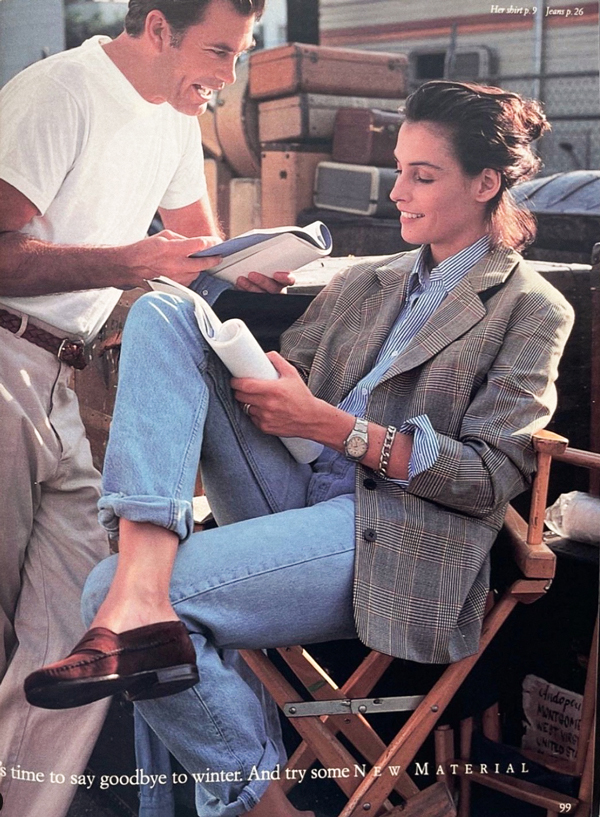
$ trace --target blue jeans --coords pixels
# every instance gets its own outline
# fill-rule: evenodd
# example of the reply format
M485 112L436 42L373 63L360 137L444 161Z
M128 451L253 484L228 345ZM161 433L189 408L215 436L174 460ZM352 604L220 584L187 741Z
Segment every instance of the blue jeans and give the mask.
M193 689L160 700L139 702L135 707L162 742L190 773L222 772L221 779L196 784L196 808L202 817L238 815L255 806L268 784L260 772L273 770L283 757L276 709L235 651L239 648L261 648L356 637L352 607L354 535L353 466L326 449L314 467L297 464L277 438L262 434L242 411L229 386L230 375L201 339L190 304L161 293L142 297L132 308L126 327L120 366L120 384L104 470L104 495L99 504L101 522L114 533L120 517L157 524L176 532L181 539L171 585L171 602L190 632L197 653L200 681ZM93 570L84 593L84 615L89 622L106 593L114 573L116 557L110 557ZM199 458L203 483L219 528L192 535L192 496ZM159 748L140 731L137 740L138 764L141 768ZM164 815L158 791L146 792L146 814Z

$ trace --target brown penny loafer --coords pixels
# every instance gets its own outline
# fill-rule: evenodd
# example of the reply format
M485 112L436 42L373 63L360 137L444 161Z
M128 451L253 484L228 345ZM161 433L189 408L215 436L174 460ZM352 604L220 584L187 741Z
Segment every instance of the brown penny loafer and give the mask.
M179 621L167 621L130 630L117 634L106 628L99 627L89 630L66 658L34 672L25 679L24 686L26 698L30 704L47 709L60 709L76 707L125 691L131 700L160 697L177 693L194 685L199 679L194 648L183 623Z

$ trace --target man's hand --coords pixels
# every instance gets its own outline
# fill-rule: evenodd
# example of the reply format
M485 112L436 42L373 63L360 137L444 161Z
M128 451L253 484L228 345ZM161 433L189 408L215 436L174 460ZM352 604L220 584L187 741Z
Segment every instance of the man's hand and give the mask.
M295 280L290 273L281 271L282 272L275 272L272 277L266 276L258 272L252 272L245 276L240 276L236 282L236 288L240 290L250 292L278 294L285 288L294 284Z
M179 283L187 286L193 282L200 272L217 265L221 260L220 256L201 258L188 257L194 253L222 243L220 239L214 236L206 236L187 238L168 230L164 230L124 248L129 266L140 282L163 275Z

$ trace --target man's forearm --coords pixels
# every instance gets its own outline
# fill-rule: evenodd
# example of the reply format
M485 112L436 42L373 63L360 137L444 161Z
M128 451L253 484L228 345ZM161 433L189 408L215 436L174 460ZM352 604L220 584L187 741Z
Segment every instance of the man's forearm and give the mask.
M84 247L53 244L39 240L18 232L0 233L0 296L35 296L53 293L107 287L129 288L142 285L143 279L138 268L132 265L130 247Z
M0 296L28 296L107 287L129 288L143 285L146 280L163 274L184 285L189 285L201 271L218 263L218 257L198 258L192 257L194 253L220 241L214 236L184 237L169 230L165 231L124 246L68 246L44 242L16 231L0 233Z

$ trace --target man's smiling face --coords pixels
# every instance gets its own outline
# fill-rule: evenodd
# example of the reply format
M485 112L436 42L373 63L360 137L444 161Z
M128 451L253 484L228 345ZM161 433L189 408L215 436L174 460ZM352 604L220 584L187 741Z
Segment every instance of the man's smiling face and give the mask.
M179 112L193 116L203 113L212 93L235 81L235 65L239 56L254 45L252 33L255 20L255 15L246 16L240 15L227 0L212 0L207 9L201 22L186 29L181 37L173 39L170 28L159 12L150 12L157 15L157 26L161 17L163 22L162 46L156 60L156 91L152 101L159 102L166 101Z

